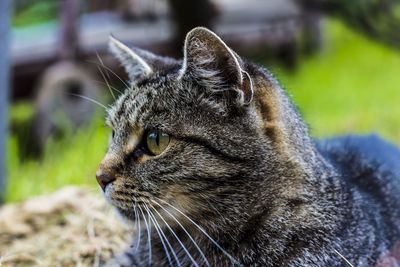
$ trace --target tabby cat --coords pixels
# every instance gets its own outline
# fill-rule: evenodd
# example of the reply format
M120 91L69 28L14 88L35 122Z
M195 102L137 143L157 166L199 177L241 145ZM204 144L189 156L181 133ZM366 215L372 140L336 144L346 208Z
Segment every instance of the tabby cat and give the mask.
M109 110L106 122L113 129L108 151L96 175L107 199L128 222L137 225L137 233L132 245L123 255L108 262L109 266L382 266L399 266L400 260L400 150L375 135L361 137L349 136L319 141L312 139L306 126L293 103L273 76L266 70L241 58L224 43L216 34L205 28L195 28L187 34L184 46L184 59L180 61L155 55L137 48L130 48L110 36L110 49L129 74L130 85Z

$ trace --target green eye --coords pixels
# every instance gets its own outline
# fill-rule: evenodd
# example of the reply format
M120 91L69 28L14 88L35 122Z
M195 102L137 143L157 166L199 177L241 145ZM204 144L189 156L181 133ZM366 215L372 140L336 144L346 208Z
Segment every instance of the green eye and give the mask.
M146 141L147 147L150 152L154 155L160 155L167 147L170 141L170 136L167 134L163 132L159 131L152 131L147 134Z

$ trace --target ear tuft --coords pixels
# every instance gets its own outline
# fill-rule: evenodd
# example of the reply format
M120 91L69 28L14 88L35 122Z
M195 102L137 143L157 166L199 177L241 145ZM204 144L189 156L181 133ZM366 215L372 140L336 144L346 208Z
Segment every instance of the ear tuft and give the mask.
M149 64L140 56L131 49L117 39L110 35L109 38L109 49L112 54L118 59L125 69L132 83L134 83L139 80L150 75L153 71Z
M243 104L248 105L252 102L254 96L254 92L253 83L251 77L248 72L244 71L243 72L243 77L242 84L241 88L243 92Z
M190 31L187 35L185 41L183 66L180 73L180 77L186 76L191 78L201 85L210 90L214 91L230 91L234 92L235 98L239 100L240 104L244 105L251 102L253 95L253 91L251 77L243 68L243 63L240 57L223 42L221 38L217 36L214 32L202 27L198 27Z

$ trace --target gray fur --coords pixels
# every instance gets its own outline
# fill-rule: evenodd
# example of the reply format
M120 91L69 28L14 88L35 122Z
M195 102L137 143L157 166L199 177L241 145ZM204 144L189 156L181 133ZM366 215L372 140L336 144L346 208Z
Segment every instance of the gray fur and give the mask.
M135 222L141 209L149 221L146 207L154 206L174 231L199 266L206 266L204 259L181 225L187 230L201 249L211 266L346 266L344 257L355 266L371 266L400 239L400 180L399 175L400 153L398 149L375 137L363 138L353 137L315 142L310 136L306 125L284 90L268 71L238 58L240 70L245 72L251 77L254 99L246 106L237 94L244 93L238 71L231 80L218 80L230 84L222 90L215 90L215 83L208 83L209 79L220 78L220 70L207 74L206 80L198 81L201 76L189 75L199 70L186 71L196 66L170 60L164 64L152 65L153 72L136 82L123 94L109 111L107 122L116 133L110 142L108 153L100 169L115 176L116 180L105 189L105 196L128 221ZM125 150L132 137L142 141L146 129L159 129L169 134L172 138L168 149L158 156L149 156L141 151L141 142L131 151ZM143 214L141 217L141 234L139 250L131 248L120 258L108 263L113 266L143 266L149 263L149 249ZM160 238L153 225L151 235L151 266L168 266L168 258ZM153 210L154 215L174 250L182 266L195 265L157 213ZM176 206L205 230L231 257L224 253L184 216L168 205ZM202 28L191 32L191 37L206 45L212 36L207 35ZM188 51L183 62L192 62L194 54ZM171 213L180 221L180 225L172 218ZM169 252L175 266L174 256ZM158 202L166 211L153 202Z

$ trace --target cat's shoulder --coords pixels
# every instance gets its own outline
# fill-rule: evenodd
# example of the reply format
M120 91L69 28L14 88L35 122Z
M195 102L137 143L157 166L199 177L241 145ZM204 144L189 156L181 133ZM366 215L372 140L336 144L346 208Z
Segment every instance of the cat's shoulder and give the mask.
M376 134L372 134L363 136L355 135L351 135L332 138L317 141L317 147L320 153L328 160L343 174L348 178L350 182L359 183L361 179L364 182L370 181L377 185L385 186L389 183L392 189L400 193L400 149L395 145L385 140Z
M324 155L337 160L338 161L353 161L358 162L361 164L369 164L373 163L387 167L392 167L394 171L400 171L400 149L395 145L387 141L376 134L372 134L368 135L350 135L320 140L317 141L317 146L320 152Z

